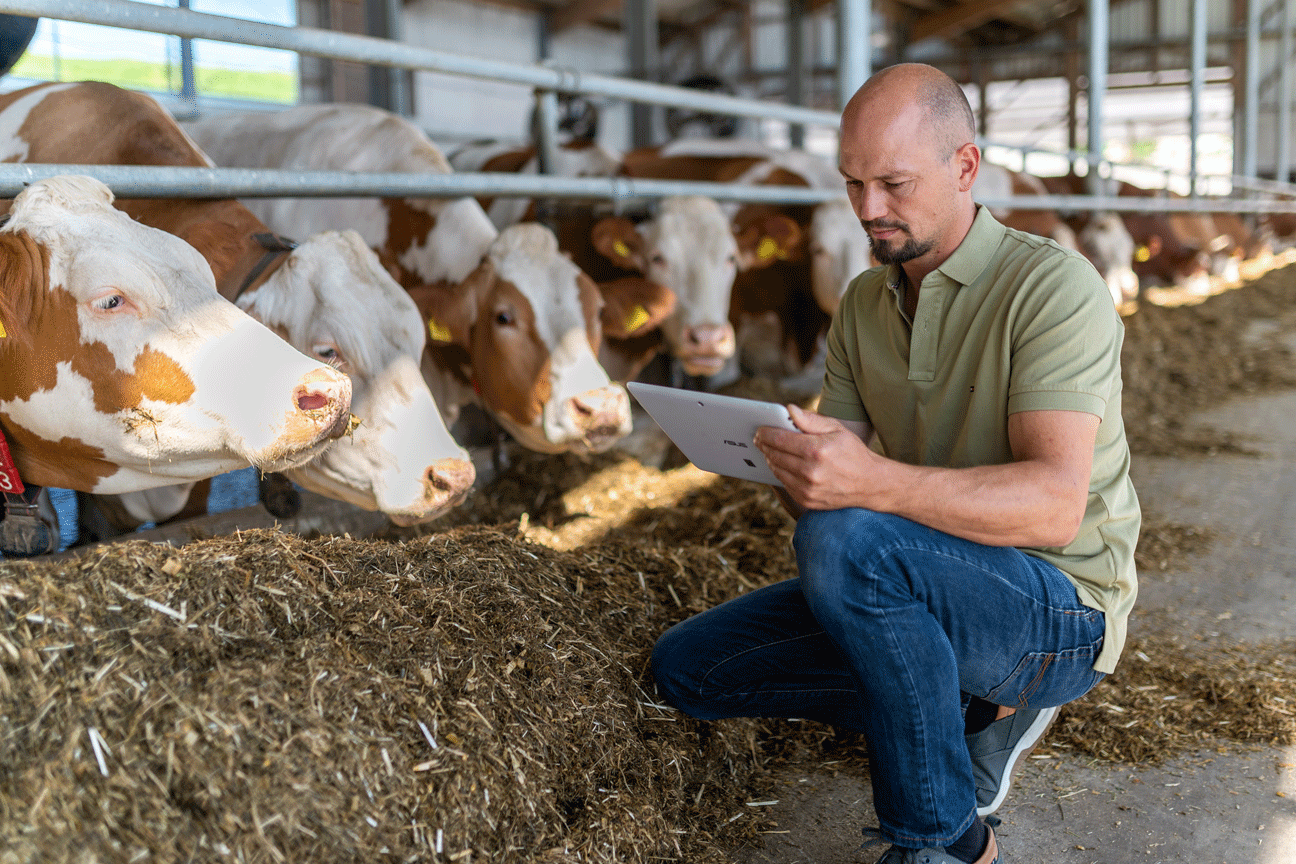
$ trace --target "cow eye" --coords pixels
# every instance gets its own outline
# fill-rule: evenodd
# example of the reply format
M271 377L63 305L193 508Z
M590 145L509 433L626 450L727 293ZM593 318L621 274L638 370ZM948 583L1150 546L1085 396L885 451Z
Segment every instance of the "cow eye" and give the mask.
M112 293L93 299L92 306L97 309L103 311L111 311L125 306L127 302L125 296L119 293Z
M656 253L651 256L650 261L651 264L660 266L665 265L666 261L663 255L659 253Z
M313 346L312 351L318 358L330 364L336 364L340 363L342 359L340 354L334 346L324 344Z
M515 320L513 313L507 309L500 309L495 314L495 321L498 326L509 326L513 324Z

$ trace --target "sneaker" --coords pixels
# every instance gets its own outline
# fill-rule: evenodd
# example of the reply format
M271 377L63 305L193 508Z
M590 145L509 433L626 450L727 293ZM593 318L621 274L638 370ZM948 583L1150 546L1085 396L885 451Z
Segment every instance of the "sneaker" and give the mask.
M892 846L875 864L964 864L941 848L931 848L916 850ZM993 829L987 826L987 844L985 849L973 864L1005 864L1006 860L1000 853L997 847L997 842Z
M976 787L977 815L982 818L996 811L1005 799L1014 775L1027 756L1032 752L1057 717L1058 707L1039 709L1019 709L1011 715L996 721L982 731L965 737L972 764Z

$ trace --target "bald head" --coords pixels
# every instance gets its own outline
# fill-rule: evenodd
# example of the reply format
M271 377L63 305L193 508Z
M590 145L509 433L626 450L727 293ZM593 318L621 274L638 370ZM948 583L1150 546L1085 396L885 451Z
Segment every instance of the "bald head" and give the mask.
M907 63L888 67L871 76L850 100L843 111L842 120L843 137L862 123L875 129L880 124L885 125L907 111L919 111L924 115L921 121L923 129L943 160L948 159L957 149L975 140L975 120L969 103L961 87L945 73L929 65L917 63Z

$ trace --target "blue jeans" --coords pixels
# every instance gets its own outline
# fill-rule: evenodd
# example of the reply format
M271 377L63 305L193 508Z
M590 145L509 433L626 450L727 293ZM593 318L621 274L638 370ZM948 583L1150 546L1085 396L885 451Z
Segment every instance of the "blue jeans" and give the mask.
M853 509L806 512L798 521L794 541L800 576L733 599L673 626L656 643L651 666L665 701L699 719L745 716L809 718L863 734L868 744L875 807L883 837L902 848L947 846L975 820L975 787L964 735L963 710L968 694L1013 708L1057 706L1083 695L1104 676L1091 668L1103 644L1104 614L1081 604L1074 585L1055 566L1010 547L991 547L958 538L897 516Z

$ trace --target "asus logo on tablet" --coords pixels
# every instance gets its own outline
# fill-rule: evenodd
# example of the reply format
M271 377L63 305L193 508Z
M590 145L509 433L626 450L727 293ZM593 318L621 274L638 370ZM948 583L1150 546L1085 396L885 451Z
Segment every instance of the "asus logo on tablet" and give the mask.
M749 447L746 444L729 440L724 440L723 443L727 445L745 448Z

